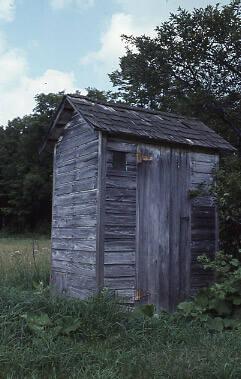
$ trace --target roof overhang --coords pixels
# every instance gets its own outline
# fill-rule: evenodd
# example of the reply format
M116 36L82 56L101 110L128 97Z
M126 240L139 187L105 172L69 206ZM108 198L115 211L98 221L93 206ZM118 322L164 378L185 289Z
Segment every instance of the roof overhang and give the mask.
M133 135L129 129L123 135L120 129L115 131L112 127L111 130L106 129L103 125L95 120L95 118L85 112L82 114L78 99L83 101L88 102L92 101L92 100L82 96L76 98L72 96L68 95L64 95L62 100L54 116L51 124L45 139L39 151L40 155L44 150L52 151L54 146L63 132L75 112L79 113L85 120L86 122L96 130L100 130L104 133L114 136L116 135L123 138L132 139L136 139L140 140L143 138L146 142L158 144L162 143L167 144L182 146L191 150L208 150L218 154L229 153L237 150L229 144L219 149L219 146L215 147L208 144L208 142L206 146L198 145L193 146L181 143L182 141L178 142L163 140L160 138L157 140L151 138L151 136L147 136L141 138L141 136ZM120 105L112 104L106 104L109 108L110 106L114 107L116 106L121 107ZM201 123L202 129L208 127ZM124 107L131 110L133 109L129 107ZM132 108L136 111L139 109ZM93 100L92 105L95 103Z
M56 111L49 129L45 139L39 151L40 155L44 150L52 150L53 147L58 140L60 136L61 136L66 125L70 121L75 110L74 106L69 99L67 95L64 95L62 100L59 106Z

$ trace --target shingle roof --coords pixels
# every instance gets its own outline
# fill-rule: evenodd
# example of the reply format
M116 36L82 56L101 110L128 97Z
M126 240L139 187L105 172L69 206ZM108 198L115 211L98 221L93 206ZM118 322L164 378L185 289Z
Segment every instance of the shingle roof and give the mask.
M138 139L149 141L164 142L170 144L177 144L195 147L219 150L234 151L235 149L226 141L203 123L193 118L189 118L174 114L163 112L154 111L147 109L136 107L132 107L120 104L95 102L90 99L83 96L75 96L67 95L62 105L62 112L70 112L70 105L85 118L84 119L96 129L112 135L118 135L124 137L134 137ZM53 136L54 128L58 128L64 123L63 120L59 126L58 122L54 122L49 133L49 137L51 140L51 130ZM61 113L61 107L58 115Z

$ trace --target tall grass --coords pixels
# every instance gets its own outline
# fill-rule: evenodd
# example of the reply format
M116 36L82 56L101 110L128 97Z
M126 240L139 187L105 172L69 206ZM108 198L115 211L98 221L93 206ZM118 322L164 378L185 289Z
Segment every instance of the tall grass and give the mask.
M52 297L47 287L41 286L33 286L33 282L40 280L47 285L49 272L49 241L41 239L35 249L35 259L32 253L32 240L0 239L1 268L0 272L0 379L30 378L35 379L56 378L121 379L148 379L171 378L176 379L237 378L241 378L241 357L240 350L241 330L211 333L197 323L191 323L182 318L164 313L152 318L146 316L138 310L132 312L122 307L106 292L86 301Z
M241 359L239 346L241 337L241 331L218 333L212 334L198 325L188 323L166 314L162 314L159 318L148 318L137 312L129 312L120 307L116 302L103 294L87 301L81 301L52 298L47 292L21 291L15 288L0 288L0 378L75 378L128 379L171 378L176 379L193 378L197 379L212 378L241 378ZM47 323L43 315L47 316ZM35 324L30 320L35 320Z
M41 238L37 239L25 238L22 239L16 238L0 238L0 286L15 286L24 289L28 289L33 288L34 283L39 283L41 280L46 286L49 280L50 268L50 243L49 239Z

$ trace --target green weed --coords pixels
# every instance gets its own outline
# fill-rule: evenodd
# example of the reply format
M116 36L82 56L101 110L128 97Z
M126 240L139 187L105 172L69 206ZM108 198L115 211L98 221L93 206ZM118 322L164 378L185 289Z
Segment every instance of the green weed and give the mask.
M59 379L65 378L102 379L148 379L171 378L175 379L232 378L241 377L241 360L240 349L241 333L240 329L219 332L211 331L200 323L189 321L163 312L157 315L153 313L153 307L144 307L131 311L118 304L115 298L111 297L107 291L86 301L81 301L52 296L46 284L49 270L49 241L43 240L39 242L40 253L36 255L37 272L41 281L34 284L30 281L36 280L36 268L33 264L31 240L5 240L0 241L2 263L0 273L5 273L5 277L0 279L0 378ZM21 251L22 263L17 267L15 258L6 255L15 251Z
M27 289L33 288L34 283L43 282L46 286L49 282L50 268L50 240L42 238L40 239L20 238L0 238L0 286L14 286Z

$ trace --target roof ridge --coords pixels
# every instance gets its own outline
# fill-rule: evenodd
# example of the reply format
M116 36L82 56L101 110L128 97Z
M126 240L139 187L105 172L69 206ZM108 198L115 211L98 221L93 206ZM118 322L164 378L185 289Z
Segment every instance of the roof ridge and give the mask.
M127 109L140 112L153 114L160 115L165 115L169 117L178 118L182 118L188 120L196 121L201 122L197 118L174 113L165 112L163 111L153 110L149 108L144 108L136 106L132 106L127 104L117 103L111 101L109 102L105 102L100 100L96 100L87 96L74 94L66 94L66 97L69 97L82 99L105 106L122 108L123 109Z

